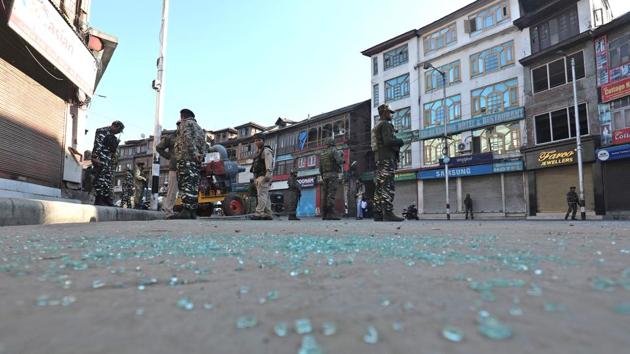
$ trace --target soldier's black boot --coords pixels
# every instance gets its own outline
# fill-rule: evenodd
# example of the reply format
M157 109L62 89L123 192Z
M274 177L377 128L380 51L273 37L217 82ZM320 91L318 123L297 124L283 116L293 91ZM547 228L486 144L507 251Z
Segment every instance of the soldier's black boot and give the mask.
M297 218L296 214L290 214L288 218L288 220L300 221L299 220L301 219Z
M196 211L191 209L183 208L180 212L170 216L166 219L195 219L197 218Z
M391 212L384 212L382 221L393 222L399 222L404 221L404 218L400 217L396 215L393 212L389 211Z
M94 205L97 206L103 206L105 205L102 196L96 196L95 198Z
M374 212L373 219L373 220L377 222L381 222L383 221L383 217L382 213L378 212Z

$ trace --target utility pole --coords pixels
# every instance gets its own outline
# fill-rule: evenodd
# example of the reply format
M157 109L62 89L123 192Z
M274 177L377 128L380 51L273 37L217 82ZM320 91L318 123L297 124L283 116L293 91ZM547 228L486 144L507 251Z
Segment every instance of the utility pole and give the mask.
M158 210L158 197L159 187L160 165L160 158L156 148L159 143L161 138L165 83L164 79L166 46L167 42L169 0L163 0L162 14L160 36L160 52L157 61L157 79L153 81L153 89L157 91L156 103L155 122L154 126L152 178L151 189L152 189L151 210Z
M583 173L583 164L582 151L583 149L581 141L581 133L579 113L578 106L577 93L577 89L575 67L575 58L571 58L572 77L573 87L574 108L575 128L577 151L579 183L579 200L581 216L582 221L586 219L584 188Z

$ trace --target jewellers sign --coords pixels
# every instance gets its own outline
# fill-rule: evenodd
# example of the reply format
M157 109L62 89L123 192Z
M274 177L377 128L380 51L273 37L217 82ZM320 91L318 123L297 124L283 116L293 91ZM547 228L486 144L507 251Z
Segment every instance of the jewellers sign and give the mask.
M95 59L72 28L68 25L59 13L48 0L15 0L11 9L8 25L27 42L68 78L88 96L92 96L94 91L97 72L97 65Z
M630 95L630 78L608 84L601 87L601 91L602 103L606 103L626 96Z
M551 167L574 164L576 161L577 156L575 148L571 148L567 149L555 149L542 151L538 153L537 158L538 168L544 168Z
M520 107L516 108L508 109L506 111L497 113L490 114L465 120L449 123L447 133L449 134L453 134L464 131L474 130L480 128L499 124L511 121L525 119L525 111L524 107ZM419 139L424 140L437 137L444 135L444 127L437 126L420 130Z

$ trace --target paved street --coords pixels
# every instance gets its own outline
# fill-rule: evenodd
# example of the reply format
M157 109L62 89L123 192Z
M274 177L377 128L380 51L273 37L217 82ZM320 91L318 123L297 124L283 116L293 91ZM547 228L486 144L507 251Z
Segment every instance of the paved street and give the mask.
M0 228L0 354L75 353L299 353L320 353L378 353L626 353L630 344L630 223L612 222L498 221L474 222L421 221L398 224L351 220L336 222L309 220L300 223L209 220L128 222ZM305 321L296 327L295 320L309 319L311 329Z

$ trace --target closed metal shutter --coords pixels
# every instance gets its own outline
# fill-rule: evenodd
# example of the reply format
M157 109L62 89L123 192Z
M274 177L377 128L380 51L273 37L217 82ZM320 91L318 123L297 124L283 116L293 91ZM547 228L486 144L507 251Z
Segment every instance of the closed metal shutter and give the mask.
M577 166L565 166L545 169L536 171L536 188L538 211L542 213L549 212L566 212L567 208L566 195L570 186L576 186L579 194L578 174L578 170ZM592 164L584 164L584 184L586 204L587 210L594 210L593 184L592 173Z
M606 207L606 211L630 211L630 160L623 160L621 161L613 161L604 163L604 172Z
M403 209L407 208L411 204L415 204L417 207L417 184L416 179L412 181L400 181L395 183L394 213L401 215Z
M444 180L425 180L423 183L423 213L446 213L445 196L445 189ZM455 178L449 178L449 196L451 212L456 212L457 206L457 182Z
M494 175L475 176L462 178L462 198L465 198L466 194L469 193L473 201L473 212L487 212L492 213L503 212L503 208L500 174L492 174Z
M61 181L63 173L63 149L65 126L65 114L66 106L65 102L6 61L0 58L0 177L21 180L57 188L61 187Z
M506 209L506 213L526 213L526 202L524 192L524 181L523 174L520 172L516 173L509 173L504 175L505 191Z

